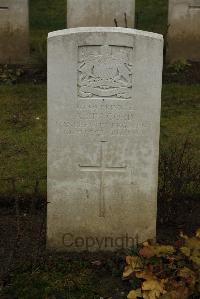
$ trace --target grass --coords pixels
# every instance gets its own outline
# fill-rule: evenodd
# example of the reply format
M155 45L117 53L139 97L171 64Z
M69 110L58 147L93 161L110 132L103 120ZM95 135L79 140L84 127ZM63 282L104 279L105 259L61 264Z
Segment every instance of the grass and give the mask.
M200 95L200 85L190 85L190 86L174 84L167 84L163 85L162 102L161 128L161 141L167 140L167 142L169 138L176 138L180 136L189 136L193 139L196 149L200 143L199 129L200 127L199 109Z
M58 0L54 1L48 0L30 0L30 18L31 44L31 48L33 49L37 48L37 43L46 40L48 32L56 30L63 29L66 27L66 0Z
M191 207L192 208L192 201L198 199L200 190L198 181L199 179L199 153L200 137L199 133L200 125L199 109L200 95L200 85L195 85L187 86L175 84L163 84L162 101L161 126L160 149L159 185L158 197L158 201L162 208L158 210L158 219L163 218L165 213L168 219L171 213L169 208L163 211L162 206L165 201L173 200L174 204L180 204L181 199L183 212L188 209L183 207L190 197Z
M121 293L124 288L121 277L122 270L115 260L115 255L103 258L99 257L102 263L99 268L91 263L95 261L95 258L89 257L89 258L79 254L75 255L70 258L70 254L63 256L51 256L45 259L45 263L33 269L27 266L28 263L15 272L11 279L11 284L3 292L11 296L7 298L36 299L42 299L46 298L51 299L57 298L78 299L76 298L88 299L111 298L113 293ZM121 299L126 298L125 294L124 296L120 296Z
M1 121L0 136L0 160L2 161L0 165L0 178L9 178L11 177L18 178L22 187L26 189L25 185L32 185L26 180L31 180L34 178L46 176L46 85L41 85L25 84L27 85L0 86L0 101L1 105L0 116ZM4 182L0 181L1 194L5 188L10 188L9 183L8 186ZM24 177L27 182L22 182Z
M32 50L37 49L37 44L42 41L46 40L48 32L66 28L66 14L67 0L58 0L54 1L48 0L30 0L30 18L31 40L31 46ZM161 33L165 33L167 26L167 20L168 0L136 0L136 25L137 29L145 30L150 31Z
M137 1L136 2L136 25L137 29L138 29L155 32L163 34L165 34L167 27L168 4L168 0L139 0Z

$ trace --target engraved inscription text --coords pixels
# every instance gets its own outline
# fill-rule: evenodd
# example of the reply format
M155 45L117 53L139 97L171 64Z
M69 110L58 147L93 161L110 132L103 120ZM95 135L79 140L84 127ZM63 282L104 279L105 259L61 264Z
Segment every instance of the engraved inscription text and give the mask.
M101 217L105 217L105 196L104 192L105 184L105 173L118 173L125 172L125 168L126 170L127 166L117 166L107 167L105 160L104 154L105 150L105 145L106 141L101 141L100 154L100 165L79 165L81 171L88 172L96 172L100 174L100 183L99 202L99 216Z

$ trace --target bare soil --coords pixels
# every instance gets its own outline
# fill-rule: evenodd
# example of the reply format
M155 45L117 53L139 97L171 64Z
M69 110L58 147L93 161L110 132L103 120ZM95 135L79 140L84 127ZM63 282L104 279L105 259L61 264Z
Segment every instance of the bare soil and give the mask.
M24 199L22 196L17 206L14 199L7 200L2 198L0 200L0 228L1 226L0 235L0 263L2 266L1 271L2 275L9 268L20 262L29 260L32 264L45 253L46 235L46 198L35 199L28 197ZM200 207L198 198L186 199L179 199L167 202L159 200L158 203L157 239L160 243L171 243L177 240L181 231L190 234L194 233L196 229L200 227Z

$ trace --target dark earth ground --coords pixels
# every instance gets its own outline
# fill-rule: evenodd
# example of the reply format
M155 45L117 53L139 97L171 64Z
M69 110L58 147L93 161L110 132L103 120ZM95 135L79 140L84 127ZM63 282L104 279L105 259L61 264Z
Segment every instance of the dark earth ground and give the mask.
M0 255L0 259L6 260L10 256L9 252L16 251L16 258L21 258L34 256L36 251L44 250L46 239L46 198L41 198L36 200L30 197L25 198L21 197L17 209L16 208L16 201L12 200L5 204L5 199L0 199L1 212L0 213L0 242L1 248ZM158 243L172 243L177 240L181 231L182 231L189 235L193 234L200 225L200 207L198 198L185 198L169 201L158 200L157 236Z
M28 273L47 266L51 268L54 263L58 266L60 262L64 268L70 265L73 276L76 271L90 271L87 275L92 276L94 280L92 288L92 292L99 294L104 298L120 299L124 298L131 286L120 278L124 265L125 252L111 253L104 253L90 254L86 252L81 254L72 253L70 254L57 254L46 251L45 247L46 239L46 198L41 198L36 200L32 197L26 198L21 197L16 206L16 200L9 200L9 204L5 204L5 199L1 198L0 228L0 262L1 266L0 277L0 281L2 285L8 287L12 278L12 273L18 271L21 273L23 265L28 269ZM157 240L162 243L172 243L176 241L181 231L191 235L200 225L200 210L199 199L188 199L183 199L180 206L180 200L169 202L158 201ZM13 299L16 297L0 297L0 298ZM64 297L52 297L55 298L66 298ZM78 294L74 298L79 298ZM99 297L90 297L93 298L101 298Z

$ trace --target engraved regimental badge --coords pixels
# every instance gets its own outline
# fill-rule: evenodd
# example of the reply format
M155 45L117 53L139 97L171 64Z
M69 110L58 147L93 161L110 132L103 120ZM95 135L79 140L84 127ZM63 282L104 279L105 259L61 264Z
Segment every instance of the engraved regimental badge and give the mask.
M78 96L82 98L117 98L128 99L132 97L132 67L131 60L132 48L112 46L105 45L103 46L88 46L79 48L78 87Z

